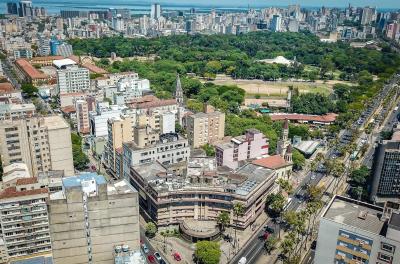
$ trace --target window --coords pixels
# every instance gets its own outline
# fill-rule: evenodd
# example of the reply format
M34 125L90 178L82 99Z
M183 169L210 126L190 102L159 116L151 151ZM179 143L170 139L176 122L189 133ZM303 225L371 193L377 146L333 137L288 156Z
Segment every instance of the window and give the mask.
M393 253L394 253L395 249L395 246L393 246L389 244L387 244L382 242L381 245L381 249L388 252Z
M387 263L391 263L393 258L392 256L387 255L380 252L378 254L378 259L383 261Z

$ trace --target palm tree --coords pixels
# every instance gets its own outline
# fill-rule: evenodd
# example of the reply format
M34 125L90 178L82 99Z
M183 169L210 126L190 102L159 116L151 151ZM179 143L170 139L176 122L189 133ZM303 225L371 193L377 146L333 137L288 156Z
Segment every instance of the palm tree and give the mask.
M341 178L345 171L345 169L344 165L342 161L335 160L333 163L332 168L332 177L333 175L336 179L335 190L334 189L335 193L338 187L340 178Z
M217 220L218 225L219 224L221 232L222 231L224 231L226 226L229 225L230 221L230 216L228 212L222 212L218 215Z
M236 217L235 232L235 236L234 247L236 247L237 243L237 229L239 220L239 216L241 216L244 212L245 208L243 203L235 203L233 206L233 213Z

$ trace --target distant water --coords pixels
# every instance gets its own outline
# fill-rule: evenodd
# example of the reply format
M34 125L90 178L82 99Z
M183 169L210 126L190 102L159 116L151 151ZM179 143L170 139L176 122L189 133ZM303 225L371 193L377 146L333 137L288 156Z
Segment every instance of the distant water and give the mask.
M157 0L33 0L32 3L34 7L42 7L46 8L48 12L53 14L58 13L62 10L103 10L111 8L121 9L126 8L130 10L132 14L149 14L151 3L157 2ZM180 1L176 0L159 0L163 10L189 10L190 8L194 8L199 12L208 12L214 8L219 11L243 11L248 9L247 4L249 0L239 1L243 3L239 5L220 5L218 0L203 0L205 4L191 4L184 0ZM0 13L6 13L6 2L18 2L18 0L0 0ZM275 6L279 7L279 4L273 4L269 1L265 1L265 5L251 5L250 8L255 8L257 9L271 6ZM392 11L393 9L377 9L382 12ZM307 7L307 9L318 9L321 7Z
M110 8L121 9L130 9L132 14L148 14L150 11L150 5L155 1L113 0L101 0L97 1L89 0L33 0L32 3L33 7L45 7L50 14L58 13L62 10L105 10ZM188 10L194 7L199 12L207 12L216 7L212 5L202 5L186 4L182 0L183 4L165 3L161 3L162 9L165 10ZM216 8L222 11L242 11L248 8L244 6L240 7L233 7L226 6ZM7 13L6 3L14 0L0 0L0 13Z

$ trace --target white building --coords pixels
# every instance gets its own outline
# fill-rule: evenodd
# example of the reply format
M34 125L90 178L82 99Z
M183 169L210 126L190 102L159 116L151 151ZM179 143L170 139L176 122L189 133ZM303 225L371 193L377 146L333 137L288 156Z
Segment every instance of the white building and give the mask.
M131 76L127 76L129 77L124 77L118 80L116 84L117 88L115 93L113 95L113 99L114 103L119 105L131 102L133 100L139 98L143 96L144 92L149 91L150 91L150 83L148 79L139 79L138 76L133 77Z
M76 93L89 90L90 88L90 74L88 69L78 67L74 61L70 59L64 59L58 60L53 61L53 63L57 69L57 83L56 92L57 94Z
M155 3L151 5L151 10L150 15L151 19L157 20L158 19L161 17L161 5L156 3Z
M384 208L370 204L339 196L335 196L331 201L320 221L318 237L314 263L375 263L381 264L388 263L400 263L400 214L387 212Z
M168 112L161 114L160 123L160 129L162 134L171 133L175 133L175 123L176 117L175 119L175 114L171 112Z
M121 117L120 116L124 108L116 105L108 106L108 103L97 103L96 107L96 111L92 112L89 113L90 125L90 132L92 136L99 137L107 137L108 135L108 128L107 123L108 119Z

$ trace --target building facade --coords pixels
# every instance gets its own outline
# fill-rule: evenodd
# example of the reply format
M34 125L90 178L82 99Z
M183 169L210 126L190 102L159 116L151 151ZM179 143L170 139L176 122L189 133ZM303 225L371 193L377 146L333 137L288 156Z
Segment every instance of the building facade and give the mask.
M396 213L389 214L381 207L339 196L335 196L331 201L323 215L320 221L315 258L315 263L377 263L381 264L392 263L400 263L400 215Z
M211 144L216 142L220 140L224 137L225 123L225 114L218 111L214 111L212 107L206 107L205 112L198 113L188 116L186 120L186 127L189 143L193 148L198 148L206 144Z
M385 140L379 143L375 150L372 172L372 182L370 192L370 200L377 204L399 210L400 208L400 131L398 131L393 134L392 140Z
M66 175L74 175L72 151L72 146L69 126L64 119L58 116L47 116L49 117L37 118L36 117L25 119L0 121L0 151L2 158L2 164L5 166L15 163L22 162L28 166L30 174L36 176L40 172L54 170L63 170Z
M245 135L232 138L230 142L215 144L216 152L217 166L226 166L233 169L237 168L241 162L249 159L253 159L257 157L261 157L265 155L268 155L269 141L259 130L255 129L248 129L245 134Z
M47 188L43 188L38 182L36 178L29 178L17 181L15 186L4 189L0 194L0 216L2 236L6 249L9 260L18 259L25 256L32 255L38 255L51 253L50 231L49 229L48 212L46 203L48 198L48 192Z
M132 249L139 249L140 243L138 194L127 182L123 180L108 184L103 176L92 173L88 173L62 179L63 189L50 195L49 206L50 229L53 258L53 264L86 264L90 263L103 264L114 264L114 246L119 245L125 245Z
M62 94L75 93L87 91L90 89L90 74L88 69L79 67L76 65L69 64L67 65L61 65L57 71L57 83L56 94Z

